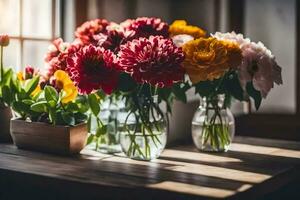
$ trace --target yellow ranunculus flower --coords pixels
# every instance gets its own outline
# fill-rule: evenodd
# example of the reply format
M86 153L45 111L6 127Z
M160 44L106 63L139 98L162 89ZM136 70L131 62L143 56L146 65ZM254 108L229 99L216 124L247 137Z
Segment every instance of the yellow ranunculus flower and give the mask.
M211 38L201 38L191 41L187 43L183 46L183 50L185 54L185 59L183 63L187 73L194 84L202 81L212 80L217 79L224 75L230 68L233 68L240 64L241 60L241 51L238 45L232 42L228 42L220 41L214 38L210 37Z
M57 70L54 74L55 82L56 86L64 91L65 93L64 97L62 99L62 103L64 104L68 103L72 101L77 97L78 93L77 87L74 84L66 72L61 70Z
M206 33L204 30L196 26L188 25L187 26L187 22L184 20L176 20L170 25L169 30L169 32L171 36L179 35L181 34L185 34L193 36L196 40L196 38L205 37Z

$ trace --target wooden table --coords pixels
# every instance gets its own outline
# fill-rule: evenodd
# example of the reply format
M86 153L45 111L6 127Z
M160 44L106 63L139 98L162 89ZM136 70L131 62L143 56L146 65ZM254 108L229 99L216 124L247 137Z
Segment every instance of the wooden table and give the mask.
M254 199L265 198L272 193L276 196L276 191L288 185L300 181L300 143L275 140L259 139L243 137L236 137L230 151L226 153L198 153L193 146L184 146L166 149L161 158L151 162L138 161L127 159L121 155L115 156L105 155L89 150L84 150L80 156L72 157L63 157L18 149L12 145L0 144L0 200L21 199L48 199L79 199L83 200L92 199L110 200L137 199L142 200L149 199L178 200L201 199ZM299 187L294 190L300 192L299 185L292 184L292 187Z

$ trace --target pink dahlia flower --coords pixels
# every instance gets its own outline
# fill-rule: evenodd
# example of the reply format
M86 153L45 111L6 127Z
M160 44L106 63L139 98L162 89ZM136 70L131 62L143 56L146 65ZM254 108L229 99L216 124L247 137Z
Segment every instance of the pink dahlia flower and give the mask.
M249 38L244 38L242 34L236 34L235 32L227 33L223 33L217 32L211 36L221 40L229 40L238 43L242 51L242 56L243 56L241 64L238 68L239 79L242 87L245 89L247 83L252 81L254 88L260 92L263 98L266 98L271 89L274 87L274 82L278 85L282 84L281 67L279 67L275 59L275 57L270 50L265 47L263 43L259 42L257 43L251 42Z
M171 39L165 39L160 36L150 36L150 39L145 38L141 38L130 41L120 47L119 58L119 63L122 69L127 72L139 83L148 83L154 86L163 87L169 87L173 85L173 83L183 80L184 70L181 64L184 59L184 55L182 49L175 46Z
M106 34L101 33L95 36L94 38L98 41L97 45L106 49L108 49L114 52L116 52L119 50L120 44L124 43L125 41L126 34L124 28L118 24L114 23L112 23L106 27L106 31L107 30Z
M82 48L72 56L67 59L67 70L69 73L71 78L74 82L78 89L81 94L89 94L95 90L102 89L106 94L111 94L116 87L117 87L119 74L117 67L116 61L116 57L110 50L106 50L101 47L97 47L90 45Z
M169 34L168 31L169 27L167 23L163 22L160 18L156 18L141 17L134 20L130 19L125 21L120 24L124 28L127 33L126 34L128 39L138 39L139 37L143 37L148 38L151 36L162 36L166 38Z
M97 44L97 35L101 33L106 33L106 28L109 24L109 22L107 20L103 19L97 19L89 21L88 21L84 23L79 27L76 29L75 33L75 37L81 40L83 44L87 45L92 44Z
M57 38L59 39L54 40L52 44L48 47L48 51L45 56L45 62L46 62L45 66L45 70L43 74L44 81L46 81L58 70L66 70L67 62L66 64L66 59L71 55L78 51L81 48L82 44L77 40L70 44L70 43L63 42L62 38Z

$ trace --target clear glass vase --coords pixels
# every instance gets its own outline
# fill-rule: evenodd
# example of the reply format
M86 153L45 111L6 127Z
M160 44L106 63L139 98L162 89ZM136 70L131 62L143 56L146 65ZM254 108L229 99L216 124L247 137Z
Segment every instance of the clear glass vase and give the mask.
M155 159L159 157L163 151L166 145L167 139L167 121L166 116L161 111L157 103L153 103L156 105L153 107L150 106L150 110L147 112L149 115L146 114L148 118L145 120L140 112L133 112L129 111L125 116L123 112L123 124L121 121L120 132L120 141L122 149L126 156L132 159L141 160L145 160L149 161Z
M119 125L118 114L120 109L121 103L119 102L115 102L105 101L102 106L102 107L101 111L99 115L99 119L101 120L101 124L97 124L97 120L94 118L92 123L93 125L93 132L95 132L96 137L94 137L94 143L92 143L92 148L102 153L109 154L119 153L122 152L121 146L120 143L120 135L118 129ZM100 131L96 131L98 130L100 126Z
M198 149L203 151L218 152L224 152L228 151L229 147L232 142L235 132L235 123L233 115L229 108L224 105L224 95L219 95L209 99L203 97L198 109L195 114L192 123L192 136L194 143Z

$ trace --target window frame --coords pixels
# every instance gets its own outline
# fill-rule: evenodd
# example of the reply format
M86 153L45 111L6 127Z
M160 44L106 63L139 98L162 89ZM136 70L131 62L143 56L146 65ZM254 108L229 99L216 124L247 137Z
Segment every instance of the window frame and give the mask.
M23 31L23 19L22 21L23 15L23 1L25 0L19 0L19 31L18 36L13 36L9 37L14 41L18 41L20 45L20 49L18 49L20 54L20 61L19 59L21 69L25 68L24 67L24 44L27 40L28 41L49 42L49 44L56 38L60 36L61 34L61 21L62 16L61 14L62 10L58 8L62 5L61 4L62 0L51 0L51 37L47 38L37 37L32 36L28 37L29 36L24 36ZM58 16L59 22L57 19Z

